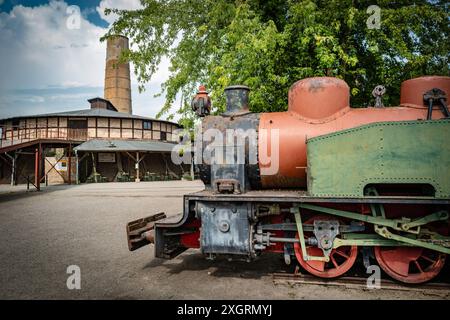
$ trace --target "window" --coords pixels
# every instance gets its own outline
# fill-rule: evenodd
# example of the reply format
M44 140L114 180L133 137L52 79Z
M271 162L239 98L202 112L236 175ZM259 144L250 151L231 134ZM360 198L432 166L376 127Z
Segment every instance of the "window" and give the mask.
M87 129L88 125L88 124L87 120L73 119L69 119L68 122L68 128L73 129Z
M144 121L143 124L143 128L146 130L151 130L152 128L151 121Z
M19 129L20 123L20 119L13 119L12 122L13 129L15 130Z
M167 137L166 132L161 132L160 135L160 140L165 140L163 141L167 140Z

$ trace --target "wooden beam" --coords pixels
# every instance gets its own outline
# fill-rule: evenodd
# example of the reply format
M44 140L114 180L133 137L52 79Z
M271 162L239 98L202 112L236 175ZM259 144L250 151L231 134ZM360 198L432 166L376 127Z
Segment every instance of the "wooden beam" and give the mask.
M36 147L35 154L35 182L34 184L38 192L39 190L40 192L40 160L41 146L39 145L37 149Z
M9 159L10 157L11 163L11 182L10 180L11 186L13 186L15 185L16 169L17 155L15 152L13 156L12 156L5 152L5 154Z
M68 155L68 184L71 185L71 167L72 169L71 163L72 165L71 161L72 155L71 157L72 151L72 144L69 144Z
M95 157L93 152L91 152L92 159L93 163L93 169L94 179L95 183L99 182L97 181L97 177L96 162Z
M85 159L89 154L90 153L86 153L80 158L79 159L80 164L83 159L84 161L84 157Z
M0 154L0 159L4 160L11 168L12 166L12 164L7 160L9 159L5 158Z
M147 153L144 153L139 159L139 163L146 157Z
M136 162L137 161L135 157L132 156L129 152L125 152L132 160Z

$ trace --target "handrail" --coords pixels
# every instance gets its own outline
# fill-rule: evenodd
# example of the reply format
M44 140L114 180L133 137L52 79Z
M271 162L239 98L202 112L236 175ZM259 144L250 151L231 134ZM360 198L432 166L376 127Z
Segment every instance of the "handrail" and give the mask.
M67 141L82 141L87 140L88 136L87 128L76 129L68 127L43 127L39 128L33 127L31 128L23 126L12 126L0 125L0 148L6 147L41 139L47 139Z

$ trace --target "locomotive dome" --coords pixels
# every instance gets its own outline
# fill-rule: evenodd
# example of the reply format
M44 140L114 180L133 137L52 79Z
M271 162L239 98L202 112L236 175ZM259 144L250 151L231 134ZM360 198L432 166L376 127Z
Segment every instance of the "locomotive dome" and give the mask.
M405 106L414 107L425 108L424 104L424 100L423 93L433 88L439 88L445 92L447 96L447 98L450 93L450 77L444 76L425 76L411 79L405 81L401 83L400 101L400 105Z
M288 110L295 113L303 118L317 120L327 118L349 107L350 96L349 91L349 87L345 81L334 77L313 77L300 80L293 84L289 91L289 105Z

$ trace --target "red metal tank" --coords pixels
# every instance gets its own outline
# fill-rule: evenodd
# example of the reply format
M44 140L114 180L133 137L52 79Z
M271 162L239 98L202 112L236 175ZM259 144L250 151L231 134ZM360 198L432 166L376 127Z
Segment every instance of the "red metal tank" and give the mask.
M309 78L298 81L289 90L289 106L287 112L267 113L261 113L259 128L259 143L258 150L260 161L261 184L263 188L277 188L306 187L306 140L313 137L370 123L386 121L423 120L427 118L427 110L423 102L423 93L434 88L439 88L449 95L450 91L450 77L429 76L408 80L401 85L401 105L397 107L377 108L349 108L349 87L343 80L329 77ZM444 117L442 111L436 107L431 118L436 119ZM272 132L275 128L279 134L279 153L276 149L276 131ZM269 154L270 162L263 156ZM279 168L275 173L272 168Z
M403 106L424 108L423 97L423 93L433 88L439 88L445 91L448 97L450 93L449 88L449 84L450 78L443 76L426 76L412 79L404 81L401 85L400 105Z

